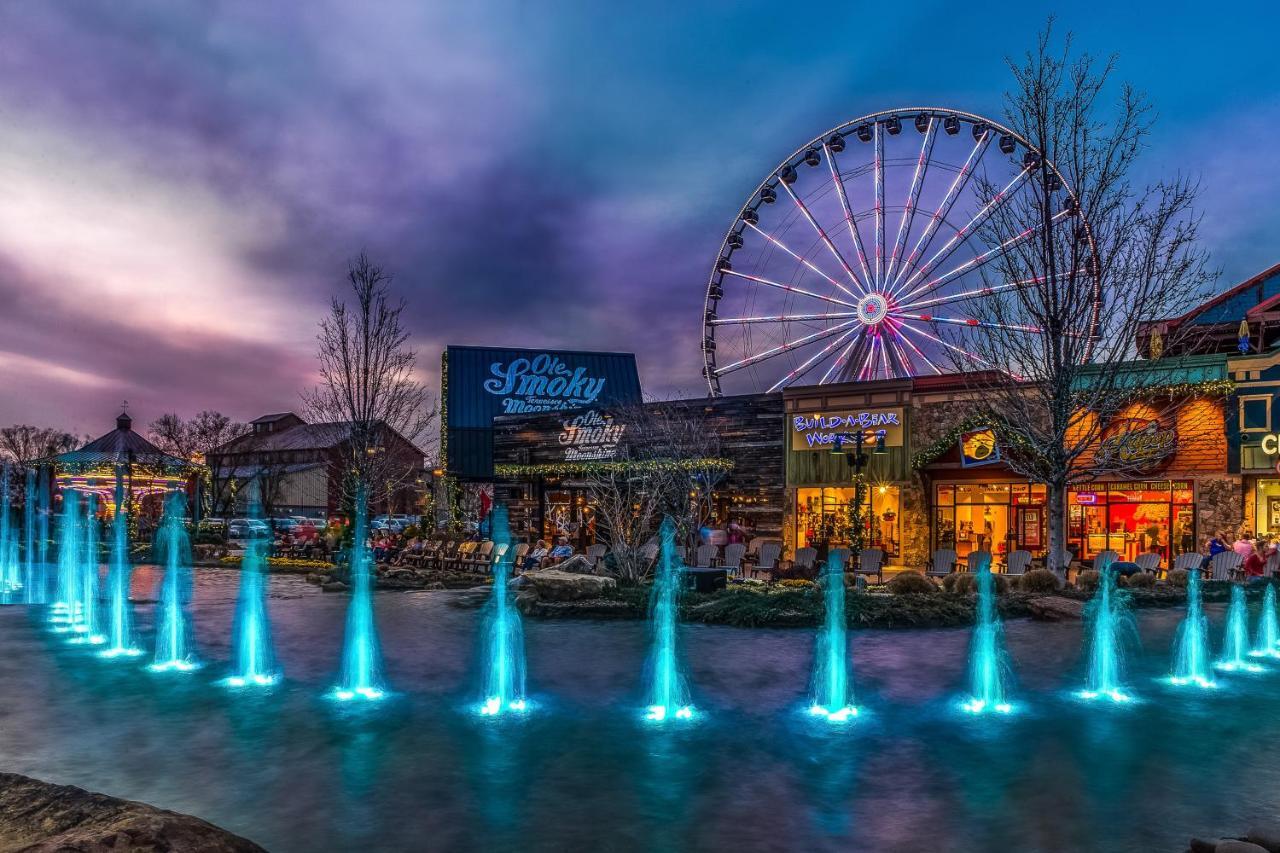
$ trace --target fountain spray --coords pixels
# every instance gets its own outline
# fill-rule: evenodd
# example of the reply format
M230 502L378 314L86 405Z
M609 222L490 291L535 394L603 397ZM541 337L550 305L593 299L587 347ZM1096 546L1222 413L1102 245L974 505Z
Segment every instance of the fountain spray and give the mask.
M678 605L681 567L674 546L675 527L671 519L665 518L660 529L660 551L650 602L650 621L652 636L652 645L648 667L651 679L650 691L646 711L646 718L651 721L660 722L670 717L687 720L693 716L686 681L681 670L678 640Z
M79 495L75 490L67 490L62 495L62 511L59 517L57 534L58 554L56 591L52 608L51 620L57 633L72 631L72 623L78 616L78 595L81 587L78 582L79 562L81 554L80 540L82 523L80 518Z
M149 669L156 672L189 672L198 668L199 664L194 648L188 605L191 593L191 570L189 540L185 527L186 498L180 491L171 491L166 499L161 525L156 537L155 549L165 570L161 585L160 598L156 614L154 659Z
M83 551L76 575L77 592L76 599L78 607L72 614L73 643L98 645L106 642L106 637L102 634L99 617L98 587L99 573L99 545L96 495L90 493L85 496L85 518L83 526Z
M381 673L381 657L374 610L372 590L374 569L367 542L367 496L364 484L359 482L356 487L353 535L349 550L351 597L347 613L343 652L341 681L331 695L342 702L356 699L377 700L387 695Z
M811 695L810 713L833 722L845 722L858 714L850 679L847 645L847 630L845 609L846 595L842 561L834 557L828 559L823 575L825 611L824 623L817 636Z
M1117 589L1117 573L1111 568L1110 558L1098 566L1098 587L1086 610L1090 633L1088 651L1088 670L1085 689L1076 695L1086 700L1105 699L1118 703L1132 701L1123 684L1124 643L1126 639L1136 635L1136 627L1124 593Z
M1262 608L1256 635L1255 648L1249 653L1255 657L1275 657L1280 658L1280 629L1277 622L1276 600L1275 587L1274 583L1268 582L1265 590Z
M273 649L271 631L266 602L269 536L254 534L248 543L241 566L240 585L233 633L234 650L233 672L224 683L231 687L270 686L280 679ZM249 498L250 518L261 519L261 483L256 481L252 484Z
M990 553L981 553L976 560L977 566L971 566L977 586L977 603L976 622L970 646L970 696L961 706L964 711L974 714L995 713L1007 714L1013 710L1007 696L1007 682L1010 676L1010 668L1004 646L1002 627L997 611L994 579L990 570L991 558Z
M140 656L143 652L135 643L132 613L129 598L132 574L128 534L128 509L121 470L117 470L115 493L115 512L112 525L112 541L108 574L108 612L107 617L108 647L100 653L107 658Z
M527 709L525 694L525 660L522 623L519 611L514 608L509 582L513 569L507 509L498 506L492 512L491 523L494 539L494 551L498 556L493 565L493 589L485 610L483 622L486 667L483 700L480 710L481 715L494 716L509 712L521 712Z
M0 469L0 605L19 604L22 585L18 556L17 541L11 522L10 465L6 461Z
M1243 586L1234 585L1227 614L1222 658L1215 663L1215 667L1225 672L1262 672L1264 668L1248 659L1248 617Z
M1200 570L1193 569L1188 572L1187 601L1187 612L1176 633L1174 649L1174 667L1170 682L1176 686L1195 686L1201 688L1216 688L1209 662L1208 625L1202 608Z
M28 468L25 478L24 501L24 603L40 605L45 604L47 595L46 568L43 554L37 552L37 511L36 472L34 468Z

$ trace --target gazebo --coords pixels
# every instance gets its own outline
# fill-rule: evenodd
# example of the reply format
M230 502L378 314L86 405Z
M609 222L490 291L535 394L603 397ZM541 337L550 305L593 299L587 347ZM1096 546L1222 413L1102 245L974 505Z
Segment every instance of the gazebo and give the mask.
M199 465L165 453L132 428L132 420L126 410L116 418L116 429L73 451L40 460L40 464L51 466L54 496L67 489L95 494L99 506L109 515L114 515L117 486L121 489L132 512L142 517L158 517L164 494L177 490L189 492L199 484Z

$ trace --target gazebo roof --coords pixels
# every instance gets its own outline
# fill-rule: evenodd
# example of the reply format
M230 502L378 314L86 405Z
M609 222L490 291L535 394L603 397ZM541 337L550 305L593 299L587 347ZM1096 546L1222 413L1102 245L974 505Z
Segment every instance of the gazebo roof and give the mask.
M88 466L124 464L163 468L191 468L196 466L186 460L163 452L144 437L132 430L132 419L125 411L116 418L116 429L90 442L79 449L51 457L45 461L61 465Z

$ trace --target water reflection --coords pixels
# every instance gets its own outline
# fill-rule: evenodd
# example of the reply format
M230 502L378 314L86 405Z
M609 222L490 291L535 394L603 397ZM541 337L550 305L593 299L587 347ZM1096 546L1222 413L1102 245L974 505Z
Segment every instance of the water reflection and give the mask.
M966 681L966 631L857 632L861 715L850 725L834 727L805 715L813 640L810 632L682 626L690 678L699 685L699 719L677 726L644 724L637 692L648 640L643 623L531 622L525 626L529 663L541 692L535 711L499 721L475 715L477 611L451 607L449 593L379 594L387 667L400 692L388 701L354 708L322 699L338 665L346 601L288 577L272 576L267 603L287 678L270 692L224 691L214 684L231 654L230 636L238 574L201 570L192 607L197 644L215 664L181 679L147 677L141 661L104 662L86 648L68 646L23 608L0 609L0 686L5 715L0 744L8 769L185 810L249 836L273 851L472 849L736 850L771 844L790 850L1175 849L1193 834L1237 830L1269 812L1280 777L1280 677L1221 675L1215 692L1158 687L1181 612L1143 611L1138 620L1147 656L1132 659L1127 678L1147 700L1118 708L1074 701L1067 694L1080 683L1083 638L1079 626L1008 622L1005 641L1020 673L1020 714L980 719L955 713L954 698ZM141 566L132 579L139 637L153 637L155 571ZM1222 636L1224 607L1205 607L1213 637Z

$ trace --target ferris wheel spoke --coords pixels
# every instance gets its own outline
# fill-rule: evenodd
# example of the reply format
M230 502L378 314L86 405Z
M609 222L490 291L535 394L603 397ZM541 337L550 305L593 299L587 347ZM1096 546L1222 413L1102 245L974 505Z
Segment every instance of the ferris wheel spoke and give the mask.
M945 273L901 296L899 300L905 300L917 296L922 296L966 273L979 268L991 260L1002 255L1014 246L1024 241L1039 230L1039 225L1028 228L998 245L974 257ZM1070 211L1065 210L1053 215L1050 222L1055 222L1064 217L1070 215Z
M892 280L911 230L910 225L913 220L919 197L931 157L933 146L936 139L936 120L930 116L927 126L907 199L900 222L892 254L889 261L885 276L886 281Z
M908 377L916 374L915 366L906 352L900 344L900 336L894 333L889 336L890 343L897 357L898 362L902 368L899 375Z
M824 142L823 146L827 162L832 175L843 210L846 222L860 265L865 280L872 281L872 276L868 264L865 249L850 206L845 185L834 156L828 144Z
M885 254L885 205L884 201L885 191L884 168L884 126L877 121L874 125L874 228L875 250L875 270L874 287L878 290L883 289Z
M895 332L899 340L909 348L926 364L933 370L936 375L942 375L943 371L931 360L905 335L900 333L903 327L900 323L891 321Z
M824 279L832 285L855 299L859 297L851 292L841 284L806 258L796 252L779 239L752 223L747 223L748 226L774 245L779 248L813 272ZM845 303L840 304L852 305L852 303Z
M734 270L723 270L724 274L733 276L747 280L766 286L809 297L850 308L856 309L856 304L843 300L804 289L774 281L755 275Z
M849 264L835 246L825 230L816 220L807 206L798 196L785 181L779 181L802 214L827 248L849 277L851 282L866 296L867 289L854 273ZM858 295L832 280L834 284L850 296L856 299Z
M982 287L938 297L894 305L896 310L906 310L927 308L993 295L1000 292L1018 289L1043 283L1049 279L1045 276L1038 276L1032 278L996 285ZM1063 273L1055 278L1061 279L1069 278L1071 274Z
M728 318L719 318L707 321L707 325L718 326L791 322L818 321L836 319L844 319L856 317L856 312L832 312L821 314L797 314Z
M850 353L857 344L862 340L865 335L865 328L858 330L854 337L836 359L832 363L819 381L819 384L826 384L832 376L842 369L844 365L848 363Z
M861 330L857 328L849 328L822 349L810 357L799 366L788 373L781 379L768 389L767 393L771 393L804 377L818 363L841 345L851 336L856 334Z
M1028 167L1019 172L1004 188L991 199L960 229L925 263L906 279L900 289L905 290L925 276L954 252L971 234L974 229L988 218L992 212L1006 201L1012 193L1033 171Z
M890 285L889 292L897 294L902 279L927 251L940 226L945 220L956 201L973 174L975 165L987 148L993 135L989 129L978 139L932 216Z
M890 315L899 319L907 319L930 323L937 323L970 327L1043 334L1045 330L1040 327L1027 325L1002 323L982 320L972 317L941 317L930 314L915 314L896 311Z
M839 334L858 321L850 320L828 328L779 345L725 366L714 371L716 376L721 376L761 362L773 357L817 341L826 339Z
M924 330L903 323L899 328L903 331L907 331L924 337L983 366L998 369L990 362L975 354L935 336Z

